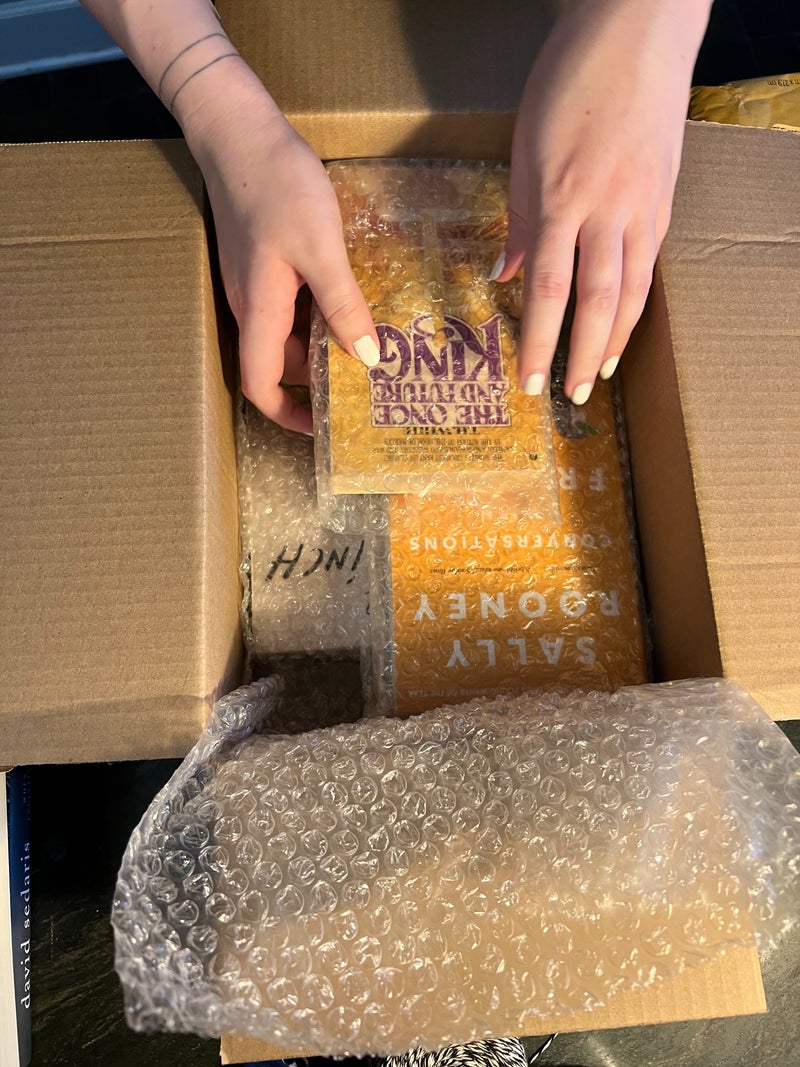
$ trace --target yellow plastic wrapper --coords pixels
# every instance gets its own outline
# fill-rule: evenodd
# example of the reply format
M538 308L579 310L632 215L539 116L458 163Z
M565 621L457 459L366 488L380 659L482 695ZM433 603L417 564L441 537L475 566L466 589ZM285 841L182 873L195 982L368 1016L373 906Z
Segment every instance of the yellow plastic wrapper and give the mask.
M732 82L719 86L696 86L691 91L689 119L746 126L779 129L800 133L800 73Z

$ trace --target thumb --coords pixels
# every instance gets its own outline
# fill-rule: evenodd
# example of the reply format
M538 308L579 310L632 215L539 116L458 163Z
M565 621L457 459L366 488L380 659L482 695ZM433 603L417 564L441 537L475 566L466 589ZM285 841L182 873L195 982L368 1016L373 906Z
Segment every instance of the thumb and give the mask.
M377 333L367 304L350 267L343 241L338 241L324 253L318 255L303 271L303 275L319 307L329 326L349 353L359 359L368 367L376 366L380 359L380 347Z

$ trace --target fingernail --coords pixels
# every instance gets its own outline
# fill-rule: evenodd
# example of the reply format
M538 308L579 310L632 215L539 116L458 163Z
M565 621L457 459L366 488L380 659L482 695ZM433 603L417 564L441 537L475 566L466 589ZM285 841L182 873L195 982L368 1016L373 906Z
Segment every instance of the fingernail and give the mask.
M353 348L356 354L365 366L370 367L376 366L380 361L380 352L377 344L371 335L365 335L354 342Z
M505 266L506 258L505 249L499 255L491 271L488 276L488 280L493 281L497 280Z
M600 379L606 380L610 379L614 373L620 361L620 356L614 356L606 360L602 365L599 372Z
M571 395L571 399L572 403L578 406L584 405L588 400L591 394L593 386L593 383L582 383L575 388Z
M546 375L540 372L530 374L526 379L523 388L526 395L533 396L540 396L543 391L546 379Z

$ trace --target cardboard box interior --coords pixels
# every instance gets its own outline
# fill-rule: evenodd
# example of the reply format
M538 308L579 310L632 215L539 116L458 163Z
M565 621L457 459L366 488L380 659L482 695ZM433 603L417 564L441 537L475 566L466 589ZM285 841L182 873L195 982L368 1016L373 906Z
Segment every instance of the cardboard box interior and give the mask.
M689 123L671 230L663 250L648 309L621 368L633 464L637 516L653 629L658 679L724 674L743 683L775 719L800 718L800 492L800 443L794 399L800 322L795 294L800 290L796 184L800 139L781 132ZM410 155L508 159L515 111L531 63L563 5L563 0L533 4L510 0L491 5L445 0L434 7L422 0L346 0L333 11L285 4L219 0L217 7L231 39L270 90L290 120L323 158Z
M565 0L497 0L493 3L467 3L457 0L348 0L329 6L315 4L299 5L283 0L267 3L219 0L216 8L233 43L265 84L293 125L323 159L368 156L440 156L507 159L516 110L532 59L541 46Z

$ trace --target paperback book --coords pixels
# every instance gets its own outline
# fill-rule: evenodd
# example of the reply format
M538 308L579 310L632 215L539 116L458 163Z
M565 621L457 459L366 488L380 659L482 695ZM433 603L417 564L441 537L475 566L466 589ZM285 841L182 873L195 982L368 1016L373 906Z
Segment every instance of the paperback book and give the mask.
M339 197L351 265L370 308L380 341L379 360L371 367L352 357L331 333L311 338L318 490L324 507L326 496L442 492L459 501L492 490L517 493L528 513L553 519L558 513L548 395L528 396L519 385L516 364L517 320L506 304L514 289L491 281L492 266L505 241L508 169L496 164L369 160L331 164L328 173Z

